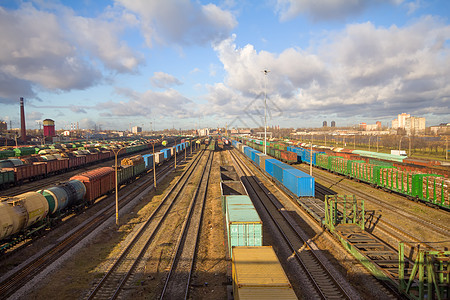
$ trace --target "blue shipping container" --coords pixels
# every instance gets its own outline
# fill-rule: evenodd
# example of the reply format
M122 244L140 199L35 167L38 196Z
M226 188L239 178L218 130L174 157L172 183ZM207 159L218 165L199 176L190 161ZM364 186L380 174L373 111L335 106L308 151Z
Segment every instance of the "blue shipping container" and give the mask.
M270 175L273 177L274 175L274 164L281 162L275 159L266 159L265 162L265 171Z
M288 169L293 169L295 168L282 162L277 162L279 163L275 163L273 167L274 171L272 172L274 173L273 177L279 181L281 183L283 183L283 170Z
M252 161L256 163L258 166L259 164L259 158L257 154L258 154L262 153L256 150L253 150L251 155L252 157L251 156Z
M171 156L171 149L169 148L164 148L166 149L161 149L163 150L159 151L164 153L164 157L165 159L169 159Z
M293 168L294 169L283 169L283 185L291 192L298 197L314 197L315 193L315 187L314 189L315 182L314 178L308 174L297 169Z
M152 169L153 167L153 155L151 154L145 154L147 155L142 155L142 156L144 160L146 169Z

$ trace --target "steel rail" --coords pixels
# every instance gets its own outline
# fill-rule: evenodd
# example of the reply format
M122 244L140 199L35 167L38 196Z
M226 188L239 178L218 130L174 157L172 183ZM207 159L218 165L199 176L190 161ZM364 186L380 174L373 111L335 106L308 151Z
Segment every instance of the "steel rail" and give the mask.
M107 291L108 299L115 299L120 293L125 283L140 261L157 232L159 228L167 216L176 200L187 183L195 168L198 164L204 152L202 150L194 159L176 182L165 195L161 202L142 226L117 259L112 266L90 293L86 299L93 299L102 290L108 290L107 283L110 278L114 281L114 273L122 264L138 242L141 242L141 238L146 232L146 231L156 218L158 213L167 205L166 210L162 212L162 214L154 229L149 236L145 239L143 247L137 250L137 256L126 261L133 263L127 269L126 275L118 274L117 276L119 279L119 283L112 282L113 290L112 294ZM174 194L174 198L169 203L169 198Z
M248 174L253 181L253 185L246 176L244 177L250 187L258 197L265 210L290 248L308 276L310 281L313 285L318 295L322 299L330 299L334 298L343 299L352 299L351 297L334 276L330 273L320 257L312 250L309 241L305 240L295 227L295 226L286 215L286 212L280 203L275 203L273 196L268 195L268 191L264 189L258 181L254 178L254 174L238 156L232 151L231 152L232 156L240 170L246 175ZM265 203L257 191L258 188L262 190L265 195L275 209L281 216L285 223L289 226L291 231L295 234L298 239L303 242L305 249L299 251L293 244L287 233L282 229L282 225L277 220L278 218L273 215L269 207Z
M185 299L187 300L189 287L195 256L195 251L197 248L199 234L201 227L209 180L214 154L214 152L210 152L201 176L200 183L191 201L191 203L181 231L177 241L177 245L174 257L173 256L169 272L166 278L162 293L161 294L160 299L168 298L169 299L181 299L183 294ZM182 267L184 266L180 266L180 259L182 254L188 251L188 261L183 260L182 264L188 264L189 271L187 273L178 271L177 269ZM186 245L186 241L191 241L190 247ZM194 212L196 212L197 220L194 220Z
M74 232L47 250L46 252L29 262L18 270L6 277L0 284L0 299L5 299L13 294L42 270L44 269L74 246L93 230L109 219L115 212L115 203L111 203L100 211L97 216L89 220L81 226ZM119 204L121 208L127 204L130 198L132 198L147 188L148 188L144 183L149 182L153 179L146 179L143 184L121 196L120 202ZM157 171L161 175L165 173L169 173L173 168L171 163L164 168Z

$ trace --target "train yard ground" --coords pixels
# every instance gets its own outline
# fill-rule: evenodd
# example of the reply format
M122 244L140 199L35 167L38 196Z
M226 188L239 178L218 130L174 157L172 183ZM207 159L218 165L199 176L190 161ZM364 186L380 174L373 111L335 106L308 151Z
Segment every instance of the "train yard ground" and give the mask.
M121 214L119 229L112 222L76 251L68 251L66 260L52 266L48 273L27 289L23 289L12 297L20 299L54 299L56 290L58 299L87 299L125 247L162 201L169 189L173 187L185 171L198 160L198 163L189 178L180 197L153 239L142 260L120 291L119 299L157 299L162 293L171 265L190 202L202 180L202 172L208 164L209 151L199 151L179 165L176 172L170 172L159 184L156 192L152 190L141 196L133 208ZM349 286L348 299L394 299L398 297L376 279L321 226L294 201L287 196L237 151L229 150L214 151L206 194L203 216L199 229L199 235L188 293L188 299L228 299L231 270L226 241L226 231L221 207L220 166L236 164L238 156L246 164L249 170L272 196L278 200L282 208L314 245L329 264L333 266L335 276ZM350 194L349 190L369 194L382 202L366 200L366 212L373 215L371 222L372 233L397 249L399 240L407 240L416 245L419 241L444 250L450 246L450 213L409 201L400 196L382 191L314 168L313 175L317 174L316 181L340 194ZM108 203L101 202L82 213L70 219L27 246L0 260L0 277L47 247L106 207ZM264 245L272 245L298 297L305 299L315 297L315 292L304 278L290 250L283 243L279 235L261 209L257 207L264 224ZM135 188L142 181L137 181L119 191L121 196ZM295 166L307 172L305 164ZM100 292L94 299L104 299ZM300 253L305 248L297 246Z

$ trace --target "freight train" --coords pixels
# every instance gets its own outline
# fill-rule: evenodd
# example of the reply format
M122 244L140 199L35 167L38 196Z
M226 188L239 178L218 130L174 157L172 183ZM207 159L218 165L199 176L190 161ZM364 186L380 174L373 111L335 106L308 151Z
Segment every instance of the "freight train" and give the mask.
M0 253L20 242L32 236L36 233L57 223L65 216L75 211L79 211L92 204L101 196L109 194L115 187L115 173L113 167L103 167L75 175L69 181L58 184L54 186L33 192L24 193L14 197L0 197L0 249ZM155 161L155 165L159 165L170 159L174 155L175 151L180 152L188 147L189 142L185 142L174 147L166 148L154 154L138 155L123 159L118 169L117 179L119 185L126 184L142 174L153 168L153 158Z
M315 197L315 180L312 176L276 159L272 159L271 157L260 152L235 140L232 140L232 146L238 149L242 152L258 167L274 180L274 182L287 192L295 197ZM280 153L280 157L282 157L280 151L275 153ZM289 157L293 155L290 153Z
M286 299L297 299L290 283L275 253L271 246L263 246L263 224L244 186L240 180L233 166L220 166L221 183L220 181L222 204L222 209L224 217L226 229L228 252L232 262L232 271L233 293L235 299L255 299L255 296ZM260 271L264 268L264 272Z
M285 146L286 152L290 152L297 156L297 162L311 163L316 167L336 173L361 182L367 183L373 186L405 196L411 200L424 202L425 204L448 210L450 209L450 179L444 175L436 174L424 173L417 167L413 168L409 167L402 162L387 162L387 160L381 160L369 159L353 152L330 152L310 150L299 147L289 146ZM244 143L254 148L262 151L264 146L262 141L254 139L243 139ZM272 153L268 150L268 154Z
M3 156L15 153L17 158L7 158L0 161L0 190L15 185L19 185L26 181L31 181L80 168L114 158L113 149L124 149L119 152L119 157L150 149L152 145L150 142L137 145L128 145L122 144L112 145L105 145L95 144L89 148L82 147L76 148L67 148L63 151L60 149L43 149L31 147L24 147L13 149L16 151L8 150L0 151Z

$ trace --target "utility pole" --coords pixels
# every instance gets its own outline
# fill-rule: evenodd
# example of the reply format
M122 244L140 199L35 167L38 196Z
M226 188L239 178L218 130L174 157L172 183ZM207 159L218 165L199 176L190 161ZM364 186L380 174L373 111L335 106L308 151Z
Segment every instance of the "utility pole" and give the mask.
M310 176L312 176L312 168L313 152L312 148L313 142L313 135L311 135L311 139L310 152Z
M119 225L119 219L118 200L118 174L117 167L118 169L117 162L117 158L120 151L125 148L122 148L118 149L112 149L113 152L115 156L115 193L116 211L116 222L117 228Z
M265 76L265 91L264 96L265 94L264 101L264 106L265 110L264 117L264 154L267 154L267 76L270 71L268 70L264 70L263 72Z
M152 144L153 150L153 165L154 181L154 186L155 192L157 187L156 172L155 155L154 146L155 142L153 140Z

